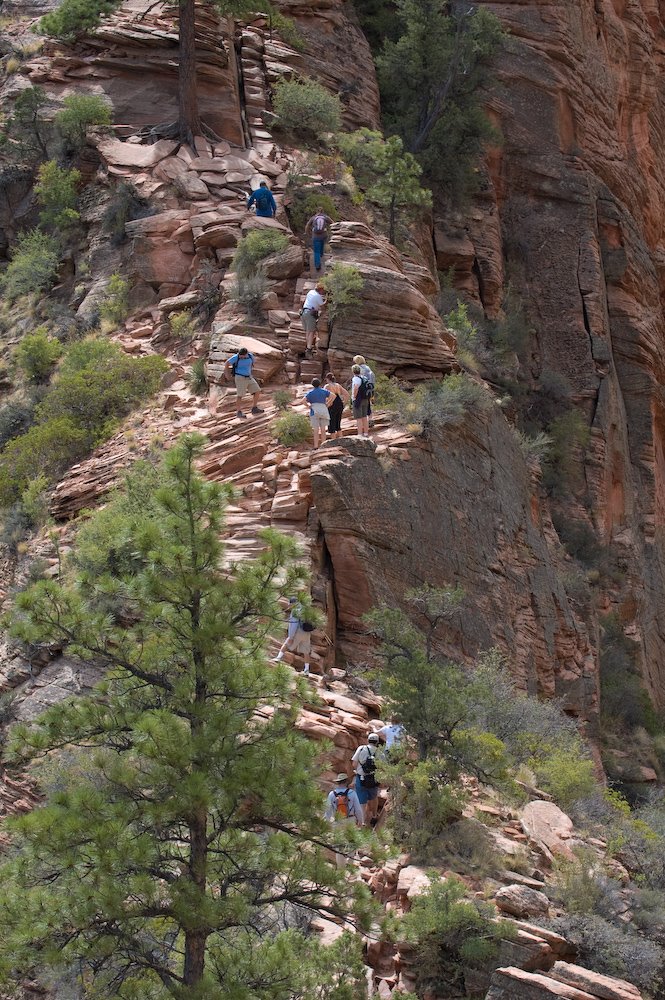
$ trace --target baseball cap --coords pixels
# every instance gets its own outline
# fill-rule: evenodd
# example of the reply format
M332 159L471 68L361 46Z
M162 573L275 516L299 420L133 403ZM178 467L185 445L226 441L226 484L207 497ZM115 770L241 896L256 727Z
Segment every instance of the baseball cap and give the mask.
M343 782L348 782L348 775L345 773L339 773L336 777L335 781L336 783Z
M369 743L370 742L374 742L378 743L379 741L379 735L373 732L369 733L367 738Z

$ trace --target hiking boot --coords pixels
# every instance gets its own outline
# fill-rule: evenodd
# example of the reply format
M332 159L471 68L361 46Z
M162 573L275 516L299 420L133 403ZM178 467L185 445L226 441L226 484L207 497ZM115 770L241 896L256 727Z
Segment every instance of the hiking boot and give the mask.
M238 410L236 415L238 419L239 418L246 419L245 415L242 410Z
M260 408L257 406L253 406L251 410L252 415L253 414L260 414L264 413L264 409Z

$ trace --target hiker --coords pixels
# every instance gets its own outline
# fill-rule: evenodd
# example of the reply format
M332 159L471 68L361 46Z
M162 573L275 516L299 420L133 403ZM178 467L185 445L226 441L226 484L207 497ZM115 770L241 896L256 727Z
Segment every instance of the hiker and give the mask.
M349 393L344 386L337 382L333 373L329 372L325 378L325 388L335 396L334 400L329 405L329 417L328 432L332 440L342 437L341 424L341 420L345 404L349 402L350 397Z
M354 789L350 787L349 777L344 773L339 773L336 778L334 785L327 797L324 818L332 823L337 820L354 819L357 826L362 826L364 821L363 808Z
M316 284L315 288L308 291L303 301L300 313L302 325L306 335L306 356L309 356L315 343L316 342L317 325L321 308L325 305L325 300L323 296L325 289L324 285L320 282Z
M353 377L351 387L352 412L357 424L357 432L359 437L369 439L369 420L371 393L373 388L372 383L362 377L360 365L354 364L352 368Z
M256 206L255 212L257 217L267 218L271 218L276 215L277 207L273 194L268 187L267 182L261 181L259 187L250 194L247 203L247 207L249 210L254 203Z
M310 623L302 620L302 606L295 597L291 597L289 601L290 613L287 630L287 637L273 661L278 662L283 660L284 651L289 651L302 656L304 661L303 673L306 677L310 671L311 632L314 631L314 626Z
M308 220L305 229L305 236L311 236L314 259L314 267L317 272L321 270L326 241L329 234L329 227L333 222L332 218L325 213L322 207L318 207L314 215Z
M326 388L321 387L320 379L312 378L312 388L304 397L310 408L309 412L310 422L313 428L314 450L318 448L324 441L330 418L329 405L333 402L334 394Z
M373 386L376 384L376 378L372 369L367 365L364 356L358 355L353 358L353 365L359 365L361 370L361 376L371 382Z
M261 414L265 411L258 407L257 403L260 393L260 386L251 373L255 358L244 346L235 354L226 361L225 371L234 376L238 404L237 417L245 419L245 415L241 408L241 400L248 391L252 396L251 414Z
M355 790L360 803L363 807L366 821L365 825L375 826L377 817L379 784L376 779L376 753L379 741L378 733L370 732L367 738L367 743L358 747L352 758L352 763L356 774L355 785Z
M390 717L389 723L383 726L378 732L379 738L385 740L386 752L388 756L391 748L398 748L401 743L405 733L404 727L401 723L398 715L394 714Z

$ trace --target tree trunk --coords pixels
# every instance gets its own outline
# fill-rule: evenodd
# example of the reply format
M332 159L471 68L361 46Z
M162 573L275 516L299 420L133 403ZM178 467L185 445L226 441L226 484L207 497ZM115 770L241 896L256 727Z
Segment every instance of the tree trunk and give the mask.
M179 0L179 80L178 84L179 100L179 130L181 140L194 146L194 137L202 132L198 106L196 62L195 0Z

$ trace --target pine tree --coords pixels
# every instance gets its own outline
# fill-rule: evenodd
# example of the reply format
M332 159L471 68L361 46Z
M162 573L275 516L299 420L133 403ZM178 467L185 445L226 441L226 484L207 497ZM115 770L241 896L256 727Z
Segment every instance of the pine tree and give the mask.
M13 825L16 851L1 869L0 926L4 946L0 969L9 980L32 968L59 967L75 972L95 994L131 999L222 1000L297 996L303 976L311 978L316 949L292 928L318 909L344 910L340 878L325 858L321 795L313 780L315 750L293 727L302 698L288 668L266 666L264 646L268 633L282 617L277 597L293 592L303 582L292 541L272 531L264 535L265 550L255 561L221 570L224 488L204 481L194 470L204 439L190 434L167 455L164 472L138 470L126 495L106 506L82 533L77 557L64 582L42 581L18 597L13 633L27 643L54 642L104 668L105 678L90 696L53 707L33 726L16 732L13 752L20 758L39 758L45 804ZM326 957L316 981L328 984L330 997L355 997L353 975L339 995Z

